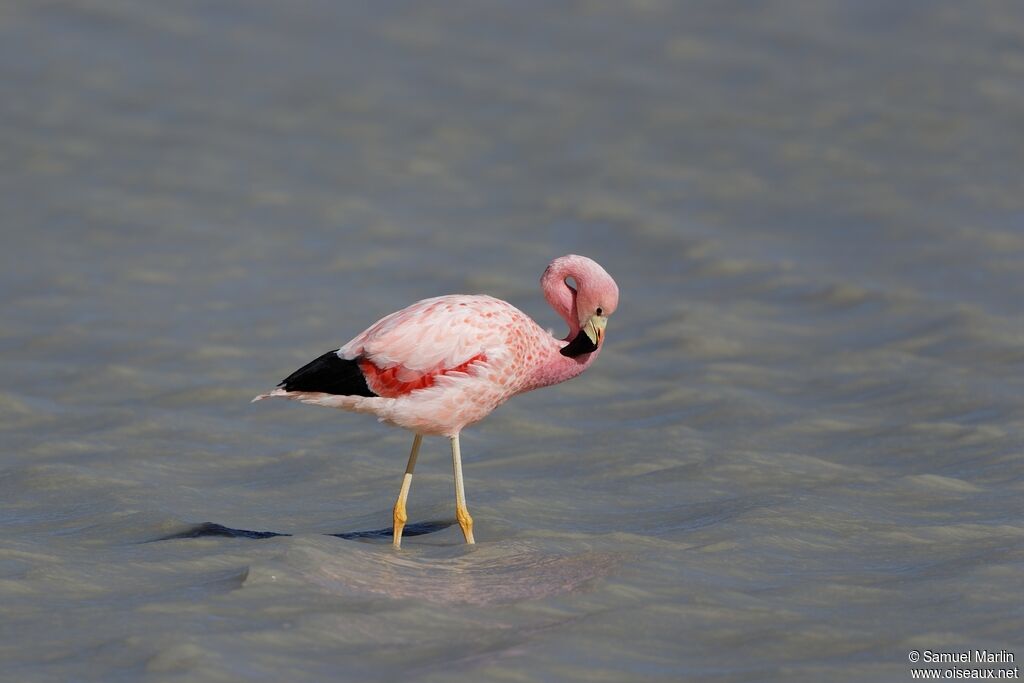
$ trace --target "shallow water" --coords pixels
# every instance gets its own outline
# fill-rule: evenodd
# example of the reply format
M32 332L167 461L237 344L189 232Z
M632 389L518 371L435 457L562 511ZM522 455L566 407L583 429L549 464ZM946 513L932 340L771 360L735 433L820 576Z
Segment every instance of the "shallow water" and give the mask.
M577 681L909 680L908 650L1006 649L1022 656L1024 357L1024 202L1019 173L1024 157L1024 14L1014 2L563 3L168 3L92 0L85 2L9 2L0 14L0 190L4 199L0 327L0 675L12 680ZM390 311L427 295L481 291L510 300L546 326L558 327L535 282L550 258L570 251L592 255L618 279L623 295L599 363L574 382L516 398L463 436L466 482L479 545L464 547L454 517L447 444L426 439L409 501L415 535L395 554L379 530L387 528L411 439L368 418L285 403L249 405L249 398ZM278 532L261 539L227 530Z

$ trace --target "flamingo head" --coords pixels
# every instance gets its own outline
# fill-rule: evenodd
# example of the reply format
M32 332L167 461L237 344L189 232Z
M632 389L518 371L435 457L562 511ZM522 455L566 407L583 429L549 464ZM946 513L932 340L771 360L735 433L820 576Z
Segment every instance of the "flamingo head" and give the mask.
M572 310L570 314L576 320L569 320L576 334L569 344L561 349L562 355L573 358L595 351L602 345L608 318L618 307L619 290L614 280L598 263L586 257L575 255L568 255L555 260L548 269L557 271L564 286L570 290L572 297ZM571 279L575 286L569 283Z

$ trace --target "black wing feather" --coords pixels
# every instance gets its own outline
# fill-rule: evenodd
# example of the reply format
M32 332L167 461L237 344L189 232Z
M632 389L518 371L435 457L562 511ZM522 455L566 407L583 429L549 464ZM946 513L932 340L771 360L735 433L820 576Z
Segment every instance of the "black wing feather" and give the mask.
M340 395L375 397L375 393L369 389L364 376L358 364L358 359L342 359L335 349L324 354L291 374L277 386L289 391L326 393Z

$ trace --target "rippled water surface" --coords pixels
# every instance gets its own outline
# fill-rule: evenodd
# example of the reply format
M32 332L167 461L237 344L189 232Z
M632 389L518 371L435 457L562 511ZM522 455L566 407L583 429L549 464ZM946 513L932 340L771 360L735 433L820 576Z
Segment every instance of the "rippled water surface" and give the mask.
M0 286L0 678L19 681L852 681L909 680L908 650L1006 649L1024 658L1024 462L1024 288L1024 12L1018 2L717 2L442 3L13 1L0 10ZM385 538L411 438L363 416L249 398L388 312L428 295L480 291L510 300L546 326L560 327L536 283L548 260L573 251L597 258L618 281L623 295L599 362L576 381L516 398L463 436L466 483L479 545L466 547L456 526L447 443L426 439L409 500L412 534L397 554Z

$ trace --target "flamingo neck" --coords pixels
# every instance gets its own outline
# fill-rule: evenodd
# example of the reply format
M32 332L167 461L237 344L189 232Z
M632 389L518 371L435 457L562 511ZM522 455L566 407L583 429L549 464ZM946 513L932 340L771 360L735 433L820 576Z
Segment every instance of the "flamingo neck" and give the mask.
M567 284L566 279L575 275L565 268L552 265L546 270L541 279L541 285L545 298L558 315L565 321L569 328L567 336L561 340L545 332L539 361L535 366L524 391L559 383L581 374L598 356L600 348L591 353L574 358L566 357L560 353L561 349L580 332L577 311L577 292Z
M521 391L527 391L563 382L573 378L585 371L600 353L600 348L591 353L574 358L570 358L563 355L559 352L566 344L565 340L559 340L552 336L545 334L548 340L540 354L539 360L534 367L526 384Z
M569 328L569 333L565 339L572 340L580 330L578 319L576 299L577 291L568 285L567 279L573 275L568 269L561 265L552 264L543 274L541 280L542 291L549 304L555 311L567 324Z

